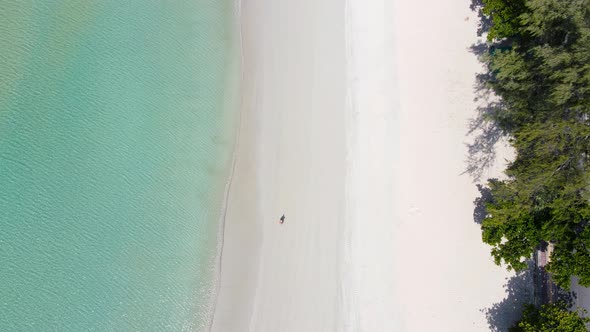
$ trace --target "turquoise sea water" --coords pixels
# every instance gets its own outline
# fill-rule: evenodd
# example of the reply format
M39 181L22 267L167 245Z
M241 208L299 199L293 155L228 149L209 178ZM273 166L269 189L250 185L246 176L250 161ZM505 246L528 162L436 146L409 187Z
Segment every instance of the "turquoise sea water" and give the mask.
M236 114L237 67L233 29L233 1L229 0L50 0L0 0L0 331L166 331L199 330L207 324L214 275L219 213L231 155Z

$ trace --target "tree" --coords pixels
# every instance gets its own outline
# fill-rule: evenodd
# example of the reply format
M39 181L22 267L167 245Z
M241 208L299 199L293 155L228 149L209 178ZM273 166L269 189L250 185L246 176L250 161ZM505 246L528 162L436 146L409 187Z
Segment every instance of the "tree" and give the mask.
M523 2L525 9L518 7L520 2L490 0L484 2L492 16L501 15L503 24L508 24L504 17L518 13L518 24L513 24L515 36L508 47L497 47L485 59L487 66L487 87L501 99L500 106L487 118L505 133L516 152L515 159L506 170L507 179L502 181L494 179L487 181L491 199L487 204L487 216L482 223L482 240L492 246L492 255L497 264L505 263L509 269L525 269L524 261L542 244L551 243L555 246L548 267L558 285L568 289L571 276L579 276L581 285L590 286L590 140L590 0L527 0Z
M590 285L590 229L587 224L590 219L590 193L588 187L590 173L588 167L587 156L590 151L590 126L575 120L554 121L550 122L528 124L514 134L512 144L518 152L516 158L507 168L508 179L501 181L494 179L489 180L490 199L487 205L487 216L482 222L482 237L484 242L492 245L492 254L497 264L505 263L509 269L520 270L526 268L525 259L530 258L537 247L544 243L554 243L554 249L547 269L554 274L554 282L568 289L570 277L574 275L579 276L581 285Z
M483 14L492 18L492 25L488 34L488 40L500 39L514 36L519 33L521 24L520 23L520 15L523 14L526 9L524 0L483 0L484 6L482 10Z
M560 302L555 304L546 304L537 309L535 306L528 304L524 306L523 316L522 320L516 323L509 331L512 332L587 332L586 323L590 323L590 319L582 316L580 312L576 311L573 312L569 311L564 303Z

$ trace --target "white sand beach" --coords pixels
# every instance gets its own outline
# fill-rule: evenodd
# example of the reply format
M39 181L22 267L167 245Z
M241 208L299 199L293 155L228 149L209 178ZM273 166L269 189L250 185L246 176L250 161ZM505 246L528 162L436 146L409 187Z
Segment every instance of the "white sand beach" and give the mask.
M340 321L340 270L341 227L344 216L344 191L346 146L345 131L345 76L344 5L338 0L302 0L298 1L255 0L242 2L245 78L242 123L236 158L236 165L229 196L222 259L220 292L213 325L213 331L331 331ZM282 226L277 222L283 213L287 218Z
M399 116L400 154L397 159L399 170L396 182L397 221L394 233L395 257L396 284L393 292L403 308L400 314L401 331L490 331L484 310L502 301L506 296L504 285L511 274L494 264L489 254L490 248L481 242L481 231L473 219L473 201L478 193L470 177L462 174L466 167L465 134L468 120L475 116L474 91L475 73L480 71L480 65L468 49L476 40L477 16L469 10L469 0L456 0L443 2L433 1L421 2L398 1L394 7L400 103ZM484 178L500 176L504 161L510 154L505 147L498 146L497 167L484 174ZM505 331L512 315L506 311L506 317L496 317L498 331Z
M221 265L221 280L212 331L490 331L485 310L506 299L504 284L511 275L493 263L487 246L481 242L479 226L473 222L473 200L479 195L471 177L462 174L465 168L468 119L475 116L474 85L480 66L468 47L476 42L476 15L469 10L470 0L435 1L335 0L251 0L242 2L244 68L242 120L233 177L229 193ZM508 151L499 146L497 167L485 175L496 176ZM502 330L510 319L497 316L495 328ZM277 223L283 212L287 218L284 225Z

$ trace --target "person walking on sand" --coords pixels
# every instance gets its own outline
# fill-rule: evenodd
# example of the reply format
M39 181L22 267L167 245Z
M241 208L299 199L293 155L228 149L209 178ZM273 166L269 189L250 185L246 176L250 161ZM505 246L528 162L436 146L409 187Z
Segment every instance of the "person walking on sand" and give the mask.
M285 215L283 214L280 218L280 219L279 223L282 224L285 222Z

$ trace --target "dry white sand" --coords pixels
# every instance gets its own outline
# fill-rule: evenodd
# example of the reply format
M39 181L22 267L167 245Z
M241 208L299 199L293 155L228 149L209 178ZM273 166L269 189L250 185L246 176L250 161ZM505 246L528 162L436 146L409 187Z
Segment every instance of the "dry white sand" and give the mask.
M218 331L489 331L485 310L506 298L504 286L510 274L492 262L488 247L482 243L479 227L473 220L473 201L478 193L470 177L462 174L465 169L467 122L475 114L474 91L475 75L481 68L468 46L476 41L476 15L469 10L469 0L436 1L382 0L250 0L242 2L245 72L242 122L234 175L228 200L220 289L212 330ZM508 321L510 312L497 317L500 330ZM285 212L286 224L278 225L278 219ZM499 149L500 162L507 151ZM488 172L488 176L498 175L498 169Z
M503 286L510 274L493 263L489 252L490 248L482 243L479 226L473 222L473 200L479 194L468 175L461 175L465 168L465 136L468 119L474 116L474 74L482 69L476 59L469 51L469 47L476 42L476 15L469 10L470 0L432 1L397 1L394 11L400 101L399 120L400 149L396 182L397 220L394 238L396 282L394 293L402 308L399 315L402 331L485 331L491 329L482 310L502 301L507 295ZM499 176L508 150L498 147L498 169L489 171L486 176ZM508 312L506 317L497 317L497 328L506 328L510 317Z
M348 203L355 205L350 208L351 269L353 276L345 289L351 289L354 317L350 323L351 331L485 331L490 329L485 310L499 304L494 327L501 330L509 324L514 312L519 309L503 301L507 295L504 287L510 274L493 263L487 246L482 243L480 229L473 219L473 201L478 193L470 177L462 174L466 167L466 133L469 119L475 115L474 90L475 74L482 69L469 48L476 40L476 15L469 10L469 0L437 1L372 1L350 1L353 60L351 71L354 75L353 126L352 177ZM499 146L498 157L501 162L508 151ZM499 175L500 163L498 169L488 171L486 175Z

